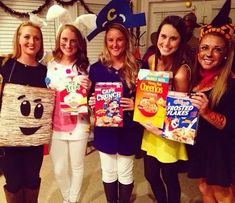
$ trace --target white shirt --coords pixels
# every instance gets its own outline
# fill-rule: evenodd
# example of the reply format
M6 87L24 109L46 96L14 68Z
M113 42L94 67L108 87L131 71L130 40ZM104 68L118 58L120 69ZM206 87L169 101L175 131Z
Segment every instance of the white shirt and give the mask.
M56 62L56 61L52 61L48 63L47 68L48 68L46 82L48 87L56 90L57 91L61 91L66 88L65 87L65 83L64 81L68 80L69 77L78 75L78 70L77 72L76 66L70 65L64 65ZM90 133L90 127L89 116L87 115L82 115L80 114L75 116L77 116L77 122L76 127L74 124L74 128L68 131L69 130L63 131L59 131L54 129L53 132L52 139L73 140L77 140L84 139L88 137Z

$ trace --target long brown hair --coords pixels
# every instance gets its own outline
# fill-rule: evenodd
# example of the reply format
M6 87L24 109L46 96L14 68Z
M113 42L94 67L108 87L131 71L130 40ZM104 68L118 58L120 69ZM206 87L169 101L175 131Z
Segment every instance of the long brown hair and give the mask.
M76 61L75 63L82 71L87 72L87 69L89 65L89 61L87 55L87 44L85 39L82 35L78 28L71 24L66 24L61 26L58 33L57 32L55 48L53 52L53 56L56 61L60 62L61 58L62 60L63 53L60 48L60 43L61 33L66 29L68 29L75 33L76 37L77 35L78 43L78 50L76 54Z
M176 51L173 55L173 62L171 70L174 74L178 71L179 67L182 65L183 57L184 50L186 42L186 28L183 20L184 19L179 16L171 15L172 16L167 16L161 23L158 28L156 32L153 33L151 39L153 44L156 48L156 58L159 58L161 55L160 51L157 46L157 42L161 31L162 27L167 24L171 25L176 29L180 36L180 42L179 46Z
M124 36L126 41L126 45L124 53L124 65L120 70L121 77L123 78L129 88L132 89L135 87L136 78L138 73L138 64L134 56L134 51L133 40L127 28L126 29L123 25L116 23L111 24L107 27L104 40L104 47L100 57L101 62L108 67L108 68L112 66L112 59L107 47L107 33L108 33L110 29L116 29L120 31Z

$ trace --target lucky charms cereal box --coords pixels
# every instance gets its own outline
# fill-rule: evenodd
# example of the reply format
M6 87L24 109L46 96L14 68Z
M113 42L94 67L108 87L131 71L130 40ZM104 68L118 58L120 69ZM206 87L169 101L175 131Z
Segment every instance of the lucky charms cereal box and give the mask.
M96 99L95 108L95 115L94 113L95 119L95 126L106 127L122 127L123 125L123 111L121 106L120 105L120 100L122 96L122 83L120 82L97 82L95 86L95 95Z
M197 108L193 106L187 93L183 93L179 92L169 91L166 102L167 104L167 113L166 118L164 124L163 133L163 137L167 138L168 139L180 142L193 145L195 141L196 132L197 128L198 120L198 110Z
M170 72L160 71L152 71L143 69L138 72L138 78L136 94L135 102L134 115L133 120L144 123L150 123L155 126L161 128L163 127L163 125L166 113L166 98L168 91L168 87Z

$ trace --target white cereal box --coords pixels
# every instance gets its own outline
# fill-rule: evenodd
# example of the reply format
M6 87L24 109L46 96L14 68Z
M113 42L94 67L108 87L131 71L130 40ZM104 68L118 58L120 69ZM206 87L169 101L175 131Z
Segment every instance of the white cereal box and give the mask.
M166 118L164 122L163 132L162 136L165 138L179 142L180 142L193 145L195 142L195 138L197 129L198 119L198 110L197 108L193 106L187 93L183 93L179 92L169 91L168 94L166 101L167 106L166 109Z

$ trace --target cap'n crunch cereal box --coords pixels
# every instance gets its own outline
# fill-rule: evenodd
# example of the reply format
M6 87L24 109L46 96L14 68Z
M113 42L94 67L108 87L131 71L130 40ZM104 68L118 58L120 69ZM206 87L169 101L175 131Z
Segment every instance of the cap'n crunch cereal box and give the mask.
M161 71L152 71L143 69L138 72L138 78L136 94L135 102L134 115L133 120L139 122L146 123L150 123L158 128L162 128L164 121L166 113L166 98L168 91L168 86L170 74L169 72Z
M184 143L194 145L196 133L198 121L198 109L192 105L192 104L188 95L187 97L187 93L178 92L170 91L168 94L166 102L167 102L167 113L166 118L164 124L163 132L162 136L168 139Z
M87 95L87 91L83 86L79 84L80 79L80 75L77 76L68 76L66 80L62 82L64 82L64 89L60 91L60 104L61 110L62 112L66 112L72 114L87 114L88 112Z
M122 127L123 125L123 110L121 106L120 105L120 100L122 96L122 83L120 82L97 82L95 86L95 98L96 96L95 112L94 117L95 115L95 126L104 127Z

